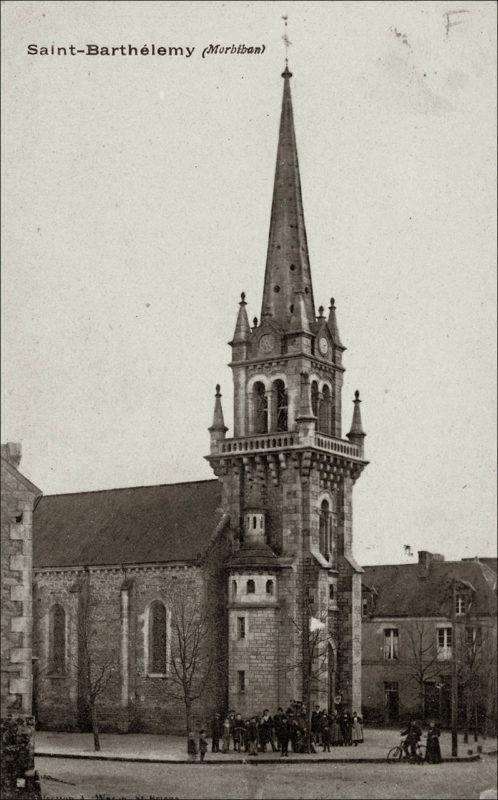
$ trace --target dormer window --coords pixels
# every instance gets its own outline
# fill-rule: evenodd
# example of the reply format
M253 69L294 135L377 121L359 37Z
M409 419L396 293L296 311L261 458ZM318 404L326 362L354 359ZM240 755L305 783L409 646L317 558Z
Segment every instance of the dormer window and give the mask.
M456 600L456 613L457 615L461 615L465 614L466 608L466 601L464 596L462 595L457 595Z

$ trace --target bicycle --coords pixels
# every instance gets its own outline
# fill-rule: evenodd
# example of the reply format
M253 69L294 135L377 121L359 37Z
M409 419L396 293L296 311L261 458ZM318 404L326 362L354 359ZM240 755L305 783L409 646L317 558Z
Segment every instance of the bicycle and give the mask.
M425 745L418 742L416 746L416 755L407 754L403 747L404 741L406 740L401 740L400 744L393 747L388 751L386 758L387 762L398 762L407 761L411 763L421 764L425 762Z

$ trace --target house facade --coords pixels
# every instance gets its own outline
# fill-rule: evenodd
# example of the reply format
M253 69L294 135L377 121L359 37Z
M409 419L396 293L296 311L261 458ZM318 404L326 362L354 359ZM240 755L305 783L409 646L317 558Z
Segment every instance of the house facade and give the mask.
M459 725L491 732L496 729L496 562L476 559L448 562L440 555L425 551L418 553L418 564L384 565L364 567L362 611L363 710L368 721L393 726L412 718L440 720L444 726L449 726L451 719L451 685L452 661L456 657L459 692Z

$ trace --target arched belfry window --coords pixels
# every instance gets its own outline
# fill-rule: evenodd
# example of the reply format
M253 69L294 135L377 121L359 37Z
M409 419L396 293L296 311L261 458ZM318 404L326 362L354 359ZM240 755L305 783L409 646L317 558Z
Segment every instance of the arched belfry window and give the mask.
M277 431L287 431L288 427L288 401L287 390L284 382L280 379L273 382L273 391L275 406L275 427Z
M329 559L331 555L331 522L330 507L327 500L323 500L321 505L319 529L319 549L321 554L327 559Z
M246 587L247 594L251 594L255 593L255 583L253 579L249 579L247 582Z
M167 618L166 609L163 603L157 600L152 603L149 610L148 669L149 674L166 674L167 652Z
M259 381L254 384L254 433L268 433L268 400L264 384Z
M273 580L267 580L266 583L266 594L271 595L275 594L274 593L274 584Z
M318 427L319 431L332 436L332 400L330 387L326 385L323 387L322 398L320 403Z
M318 417L319 409L319 395L318 384L315 380L311 384L311 402L313 414Z
M50 668L52 673L63 674L66 670L66 616L64 608L59 604L55 604L51 611L51 621L50 619L51 630L50 645L51 643L50 658Z

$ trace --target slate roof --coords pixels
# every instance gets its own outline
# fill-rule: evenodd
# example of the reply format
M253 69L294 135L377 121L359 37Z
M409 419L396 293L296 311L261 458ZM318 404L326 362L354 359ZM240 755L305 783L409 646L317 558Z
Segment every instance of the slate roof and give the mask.
M193 561L206 550L221 516L221 488L217 479L194 482L43 496L35 510L33 524L33 567L95 565L135 563Z
M472 611L477 615L496 614L496 574L485 564L480 561L465 561L436 561L431 563L426 578L422 577L424 573L422 567L418 564L385 565L365 566L362 581L364 588L373 592L375 597L373 611L374 617L435 616L449 616L449 606L446 589L454 577L471 584L476 590Z
M497 574L498 559L495 557L476 557L479 561L487 566L491 569ZM467 561L476 560L476 559L464 558L463 561Z
M258 544L243 544L239 550L231 556L228 562L228 566L232 569L247 569L256 568L273 570L279 568L279 562L277 557L271 547L264 543Z

